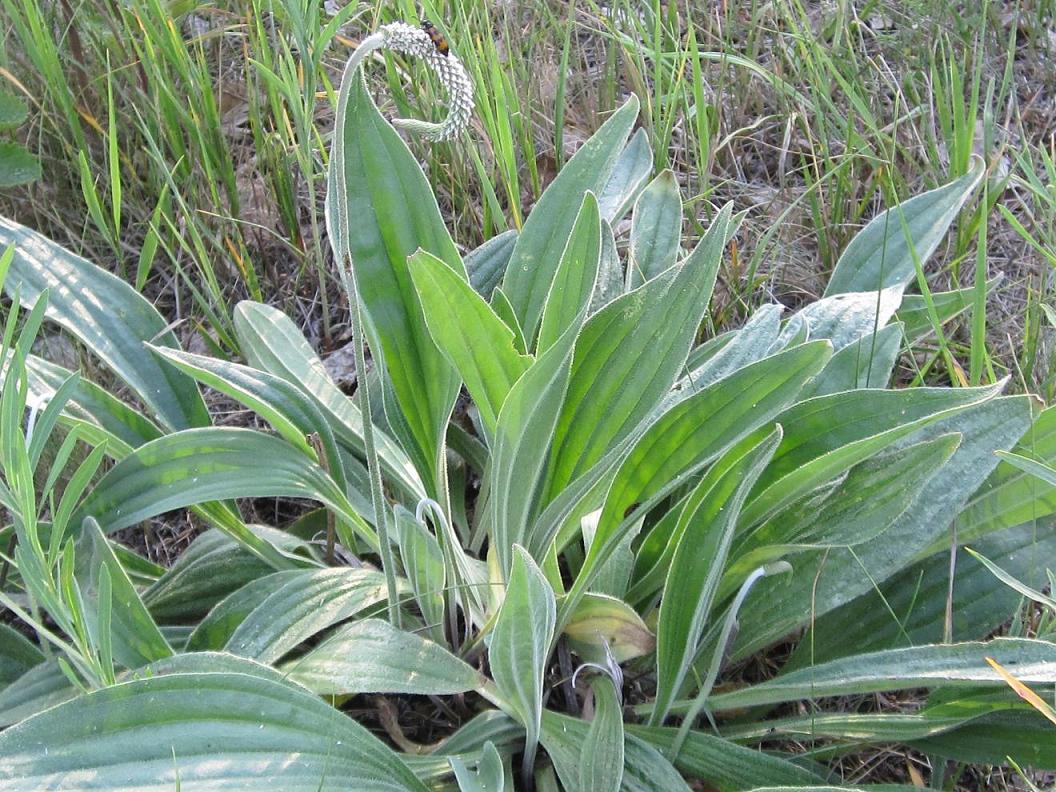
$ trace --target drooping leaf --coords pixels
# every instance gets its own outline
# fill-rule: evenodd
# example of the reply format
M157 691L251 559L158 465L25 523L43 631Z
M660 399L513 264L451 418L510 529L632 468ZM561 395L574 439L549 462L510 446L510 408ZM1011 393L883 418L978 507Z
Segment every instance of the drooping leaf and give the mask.
M274 571L272 567L222 532L212 529L199 536L160 578L142 593L143 602L157 621L169 624L188 621L204 616L216 603L243 585ZM267 541L284 550L291 551L301 544L300 540L284 532L262 526L252 526L250 530L264 535Z
M480 687L484 679L480 673L438 644L378 619L365 619L346 626L302 657L285 664L282 669L293 680L320 695L332 695L356 693L390 693L432 695L454 695Z
M80 506L74 517L74 525L87 516L94 517L108 534L166 511L204 502L240 497L286 496L317 499L338 512L362 537L376 546L374 532L356 512L342 491L322 468L284 441L253 430L230 428L203 428L173 433L141 446L109 471Z
M322 363L292 320L276 308L243 300L236 307L234 313L235 330L243 351L250 363L285 379L298 387L319 404L339 441L362 455L364 451L362 416L358 408L331 380ZM414 502L425 496L425 489L421 479L407 455L388 435L375 429L375 443L383 472L413 498Z
M178 673L128 681L69 701L0 733L0 786L14 783L26 788L137 790L170 790L178 786L240 791L257 786L262 778L293 792L363 788L380 790L425 792L426 788L392 751L360 725L308 692L280 682L243 673Z
M328 569L308 570L291 577L257 604L232 633L226 644L227 651L265 663L274 663L305 640L327 628L387 600L385 577L382 573L364 568L337 567Z
M142 344L146 341L172 348L178 348L176 337L156 309L127 283L79 257L39 234L10 220L0 218L0 250L14 244L15 253L4 287L10 295L18 292L23 302L33 302L45 288L49 293L47 316L73 334L134 390L139 398L153 410L163 425L172 430L209 425L210 418L194 383L157 360Z

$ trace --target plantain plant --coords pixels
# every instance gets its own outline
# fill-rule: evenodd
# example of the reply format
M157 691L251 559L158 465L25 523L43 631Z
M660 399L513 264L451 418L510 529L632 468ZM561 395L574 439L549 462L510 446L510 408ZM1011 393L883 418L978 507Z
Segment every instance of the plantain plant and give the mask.
M987 638L1015 609L1017 597L974 558L955 554L964 541L1025 586L1042 587L1041 563L1056 550L1056 490L997 457L1006 450L1041 461L1056 459L1056 414L1028 395L1003 396L1004 382L977 388L890 388L899 351L963 310L962 294L907 293L982 178L982 168L880 214L844 250L822 299L784 318L781 306L764 304L739 331L701 336L723 255L740 217L725 205L689 252L680 247L681 200L669 172L656 177L632 96L564 166L521 227L461 256L418 164L350 66L342 83L330 162L327 221L337 269L374 365L360 348L356 394L340 391L292 320L264 304L244 301L233 314L244 363L183 352L166 321L130 286L15 222L0 220L5 289L12 299L3 340L0 501L6 509L1 601L13 616L0 632L0 788L131 789L454 789L679 790L701 781L721 790L842 785L834 759L880 744L902 744L939 759L1056 768L1051 725L1007 686L987 656L1028 687L1056 683L1056 646L1033 638ZM205 529L168 570L113 539L115 533L185 507ZM33 343L46 319L73 335L122 384L104 388L35 355ZM279 496L315 504L289 525L248 524L238 499ZM257 414L266 430L213 425L199 386L220 392ZM443 69L457 68L417 30L397 25L372 44L400 45ZM928 689L916 711L876 711L868 693ZM630 244L617 243L613 227L630 213Z

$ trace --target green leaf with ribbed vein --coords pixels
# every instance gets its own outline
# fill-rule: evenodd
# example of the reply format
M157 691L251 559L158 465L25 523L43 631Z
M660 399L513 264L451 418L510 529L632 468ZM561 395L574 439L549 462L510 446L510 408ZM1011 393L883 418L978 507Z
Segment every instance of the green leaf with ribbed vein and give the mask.
M793 574L785 579L768 578L759 582L742 607L739 634L732 651L732 657L741 658L777 640L802 625L859 596L906 567L923 548L945 532L972 492L978 488L998 462L994 451L1010 447L1025 432L1032 419L1032 401L1027 397L1000 397L983 402L928 426L919 438L957 431L962 435L961 444L941 470L936 473L897 522L879 536L852 549L834 548L798 554Z
M197 625L188 638L186 646L187 651L197 652L223 649L232 635L245 618L257 608L261 602L291 581L303 580L312 570L284 570L263 576L246 583L214 605L204 619Z
M517 231L509 230L487 240L465 256L464 262L469 280L475 291L485 299L490 299L493 292L504 276L518 233Z
M879 536L891 526L914 500L933 475L942 467L959 445L960 435L950 434L939 438L881 453L854 467L836 487L817 497L809 497L782 511L739 543L732 555L734 559L725 572L720 598L733 593L753 569L795 552L820 547L853 547Z
M838 260L825 292L826 296L850 292L872 291L893 286L905 286L916 274L915 258L911 252L905 229L916 249L916 258L925 263L944 238L949 227L982 178L985 168L981 158L976 158L967 174L944 186L913 197L877 216L853 238Z
M493 742L487 742L484 746L482 756L475 771L470 771L460 757L456 756L449 757L449 762L457 780L461 792L503 792L506 787L506 774L502 759Z
M537 347L537 355L552 346L573 324L581 324L586 315L597 280L600 262L601 246L601 222L596 198L592 192L587 192L579 209L575 222L560 258L543 310Z
M81 692L73 686L54 658L34 666L5 687L0 693L0 726L6 727L75 697Z
M402 565L426 625L426 632L435 640L441 643L444 639L444 598L447 576L444 554L438 539L407 510L397 506L394 511L394 520Z
M902 330L899 324L891 324L877 332L865 335L837 352L824 370L803 390L802 399L849 390L865 388L886 388L899 352L901 348Z
M446 426L461 383L457 373L432 342L406 261L418 248L435 255L464 279L465 268L445 225L425 174L397 132L380 114L366 90L360 71L351 71L341 86L330 164L326 205L327 227L336 258L351 265L358 294L366 316L374 359L382 360L404 421L394 425L432 495L442 499L437 489Z
M727 204L693 252L680 265L610 303L587 321L578 337L567 394L551 448L547 502L604 456L605 452L631 433L669 390L682 371L694 337L710 299L722 253L731 229L731 208Z
M299 388L322 409L339 441L362 457L364 449L362 416L357 406L331 380L323 364L292 320L276 308L244 300L235 307L234 318L235 330L244 353L251 364L283 378ZM416 501L425 495L424 485L408 456L388 435L375 428L375 442L383 472L392 481L397 484Z
M788 665L790 669L839 657L852 653L941 641L944 637L949 578L950 557L948 551L937 553L908 567L882 584L879 592L872 590L812 622L812 632L801 641ZM952 611L952 636L955 641L981 640L1006 621L1020 602L1020 596L995 578L983 564L966 554L958 554L953 588ZM1040 587L1047 585L1045 570L1056 556L1056 529L1047 521L1038 525L1031 523L996 533L972 546L1004 569L1029 585Z
M621 535L621 524L641 517L625 513L636 503L650 499L661 493L688 470L696 469L773 418L793 401L805 382L822 368L831 355L831 344L822 340L799 346L740 369L733 374L676 403L646 430L622 463L609 489L595 536L583 568L588 569L607 544L614 545ZM637 594L633 586L627 597L633 602ZM666 565L658 570L661 581L666 571Z
M938 388L918 388L895 391L869 389L837 393L800 402L776 418L788 431L771 464L760 480L743 514L743 525L752 525L917 430L991 399L1000 392L1001 385L960 389Z
M809 338L831 340L835 349L839 351L865 335L885 326L897 310L902 298L900 286L871 292L857 292L836 294L811 303L794 316L805 321L809 329Z
M638 197L634 207L630 238L630 253L627 272L627 290L636 288L675 264L679 252L682 227L682 203L679 186L673 172L669 168L660 173L643 191Z
M44 656L39 649L35 646L24 636L6 624L0 624L0 687L6 686L14 681L31 669L44 661Z
M998 638L990 642L924 646L884 651L847 657L780 675L774 679L735 691L711 696L708 705L719 711L795 700L927 687L1004 685L1002 677L986 663L985 657L992 657L1024 684L1056 683L1056 645L1043 641L1027 639Z
M23 788L77 790L97 789L169 792L177 786L215 790L244 790L258 786L262 778L288 792L360 789L425 792L426 788L392 751L360 725L310 693L271 679L240 673L212 673L181 673L134 680L81 696L12 727L0 734L0 787L13 783Z
M247 583L270 574L273 568L223 532L212 529L200 535L153 584L142 593L144 603L157 621L168 624L189 622L201 618L218 602ZM249 530L284 551L291 552L304 543L286 532L254 524Z
M616 166L639 109L638 99L633 94L576 153L544 192L528 217L517 240L503 282L503 289L513 307L530 349L534 348L534 342L554 276L585 193L589 190L600 195Z
M88 517L82 530L85 545L89 550L86 569L79 570L78 577L84 597L85 610L90 614L90 627L98 643L109 639L112 646L113 658L126 668L137 668L150 662L168 657L173 653L102 533L97 522ZM105 606L110 608L110 637L99 635L98 614L98 596L100 575L109 576L110 602Z
M11 294L18 292L23 303L33 303L44 289L49 289L47 316L73 334L130 386L166 427L173 430L208 425L211 421L194 383L157 360L142 344L146 341L172 348L178 348L176 337L153 306L125 282L31 230L12 221L0 217L0 250L14 244L16 252L3 287Z
M1040 520L1056 513L1056 487L1002 459L992 474L973 496L958 519L958 541L963 544L976 542L982 538L1006 528ZM1036 420L1012 450L1018 455L1050 464L1056 463L1056 406L1041 411ZM949 548L948 541L939 540L927 548L926 555Z
M689 789L684 780L665 757L648 743L629 733L624 735L624 761L620 792L676 792ZM584 747L591 725L584 721L547 710L543 715L542 741L566 790L578 790Z
M365 619L345 626L305 655L284 665L282 669L292 680L321 695L332 695L356 693L384 693L430 695L452 695L479 688L486 680L480 673L439 645L425 638L399 629L380 619Z
M657 685L652 725L662 724L692 665L719 586L741 507L749 491L779 444L782 434L780 426L752 448L733 450L713 465L691 495L682 534L675 548L664 586L657 626L657 649L656 653Z
M689 731L673 764L684 774L712 783L721 789L746 790L754 788L760 783L795 784L797 788L822 781L821 777L791 762L768 753L745 747L716 736L695 731ZM627 731L666 754L672 749L679 731L678 727L659 727L628 724Z
M291 577L257 604L232 633L225 647L227 651L268 664L274 663L305 640L336 623L352 617L387 600L385 578L382 573L364 568L339 567L330 569L308 570Z
M529 534L538 483L543 475L553 432L565 397L575 341L575 326L538 358L512 388L499 415L488 475L489 480L488 507L491 511L490 534L504 575L508 573L512 561L514 544L529 545L540 559L545 548Z
M489 659L493 677L501 693L525 728L525 767L532 767L538 742L543 708L543 679L554 635L556 615L555 597L551 586L523 547L515 546L514 558L504 601L497 617L490 644Z
M360 534L376 545L376 538L337 485L320 467L287 443L275 437L251 430L231 428L207 428L186 430L162 437L140 447L110 470L81 505L75 515L74 525L87 516L93 516L108 534L167 511L205 502L230 498L276 496L314 499L324 503L357 526Z
M118 460L124 455L119 452L118 445L127 446L128 451L161 436L161 430L148 418L99 386L81 377L77 383L64 407L64 414L70 418L99 426L115 437L119 442L107 442L107 455ZM38 357L30 355L27 360L31 391L44 401L50 401L58 389L74 372Z
M912 345L934 334L934 330L927 302L923 295L909 294L904 296L895 317L897 321L902 323L907 344ZM975 291L974 285L962 289L945 292L932 292L931 301L940 324L945 324L971 308ZM1004 279L1000 273L986 282L986 291L989 296Z
M458 371L478 409L486 431L490 434L494 433L499 412L513 385L530 366L533 359L519 353L515 346L513 332L472 287L452 269L432 255L419 250L409 261L409 269L423 307L426 323L436 345Z
M597 192L600 212L604 220L611 224L616 224L625 216L652 175L653 167L653 153L646 129L640 128L634 132L618 157L612 171L601 190Z
M577 789L583 792L617 792L621 785L624 768L624 729L622 708L617 691L611 679L606 676L598 676L591 681L595 711L583 747L582 761Z

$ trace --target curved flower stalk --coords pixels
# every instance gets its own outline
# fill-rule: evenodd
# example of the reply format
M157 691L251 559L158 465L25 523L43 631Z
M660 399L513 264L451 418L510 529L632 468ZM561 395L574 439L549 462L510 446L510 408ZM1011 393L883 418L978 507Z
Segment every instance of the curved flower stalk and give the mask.
M439 124L415 119L393 119L393 125L422 136L434 143L454 138L467 129L473 108L473 85L461 61L452 53L445 54L438 51L429 35L423 29L400 22L383 25L379 30L362 41L349 59L342 78L343 83L360 66L366 56L376 50L389 50L423 59L437 76L447 92L449 112L447 118Z

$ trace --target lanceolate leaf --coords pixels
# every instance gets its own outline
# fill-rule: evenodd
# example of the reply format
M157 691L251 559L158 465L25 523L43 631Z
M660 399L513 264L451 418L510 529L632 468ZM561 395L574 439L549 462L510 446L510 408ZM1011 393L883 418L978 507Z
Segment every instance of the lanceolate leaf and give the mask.
M999 391L999 386L969 389L918 388L896 391L872 390L849 391L816 398L800 403L782 413L777 420L789 428L771 464L760 480L744 513L744 525L753 524L901 439L923 427L993 398Z
M999 638L989 642L926 646L891 650L844 658L792 672L741 690L711 696L708 704L717 711L802 699L908 689L920 687L1003 685L1002 677L986 663L985 657L993 657L1025 684L1056 682L1056 646L1048 642L1026 639Z
M88 552L79 577L87 611L91 614L96 641L109 640L112 646L113 656L116 661L127 668L136 668L171 655L172 651L106 540L96 522L90 518L85 521L83 546ZM99 579L105 568L110 580L111 602L105 605L110 609L110 636L104 638L99 632L100 626L97 621L100 606L98 599Z
M849 244L838 261L825 292L826 296L850 292L872 291L893 286L905 286L916 274L916 265L905 232L907 228L919 262L926 262L944 238L949 227L981 179L985 169L983 161L977 158L968 174L944 186L909 199L874 218Z
M543 709L543 679L555 631L556 609L553 591L540 570L522 547L515 546L515 553L504 602L497 618L491 639L489 657L492 674L501 693L525 728L525 767L531 767L537 746Z
M156 620L163 624L185 623L203 616L219 601L243 585L273 572L273 568L230 537L217 529L211 529L201 535L182 553L168 570L142 594L144 603ZM282 550L290 552L302 544L301 540L285 532L255 524L249 529Z
M730 206L724 208L695 250L681 265L607 305L587 322L578 338L568 391L552 447L547 501L604 456L605 452L636 428L670 388L682 370L700 321L706 310L730 227Z
M604 124L561 170L530 213L518 238L503 283L503 289L515 311L529 346L533 348L548 293L584 195L589 190L599 195L613 171L638 112L638 100L633 96Z
M1027 396L991 399L929 426L927 431L933 435L957 430L962 436L961 444L943 468L935 474L899 520L880 536L854 548L818 551L798 555L793 574L789 580L766 579L760 582L741 610L741 630L731 655L737 660L863 593L903 569L931 541L944 533L971 493L976 490L996 464L995 450L1008 448L1022 435L1032 418L1032 402Z
M599 271L601 247L601 219L599 215L597 201L593 193L588 192L585 196L565 247L563 251L543 310L536 353L542 353L557 341L573 324L582 322L594 291Z
M209 428L184 431L165 436L142 446L109 471L79 508L74 520L77 525L82 517L93 516L108 534L163 512L199 503L230 498L279 496L309 498L324 502L357 528L359 535L375 545L377 541L372 529L354 511L344 494L321 468L283 440L251 430L228 428Z
M583 748L582 762L580 768L579 785L575 788L584 792L612 792L620 788L624 769L624 729L622 709L617 690L609 676L598 676L591 681L595 712Z
M948 551L938 553L905 569L881 585L879 591L872 590L813 622L811 633L803 639L789 663L794 668L856 653L944 640L947 600L950 583L950 557ZM1019 594L1002 583L980 562L968 555L959 553L957 557L952 600L952 637L958 641L981 640L1008 619L1020 600ZM1045 569L1056 556L1056 533L1050 526L1027 524L991 535L973 546L1004 569L1029 585L1041 587L1047 584Z
M133 680L74 699L0 733L0 786L13 785L36 789L107 789L115 792L168 791L178 787L233 791L255 788L263 778L289 792L361 789L425 792L426 788L392 751L360 725L310 693L278 681L242 673L180 673Z
M678 184L672 171L666 169L652 181L637 199L633 213L630 242L630 255L627 274L627 285L630 290L636 287L674 265L679 251L682 226L682 202Z
M807 380L824 366L831 353L831 345L824 341L796 347L739 370L731 376L680 401L649 426L622 463L609 489L599 523L584 566L589 575L594 564L604 560L605 551L619 543L622 525L628 519L636 519L635 515L624 516L629 508L662 492L688 470L695 469L713 459L720 452L768 422L785 406L791 402Z
M430 695L453 695L480 687L485 680L480 673L436 643L400 629L378 619L365 619L346 626L304 656L285 665L283 669L292 680L321 695L360 693L392 693Z
M167 428L174 430L210 424L209 415L194 383L157 360L142 344L146 341L178 349L176 337L153 306L125 282L68 251L38 233L7 219L0 218L0 249L15 245L15 255L4 285L9 294L19 293L22 302L31 303L46 288L49 292L47 316L73 334L129 385Z
M602 218L611 224L616 224L625 216L652 175L653 167L653 154L646 130L641 128L632 134L629 141L620 154L604 186L598 194L599 206Z
M694 512L687 520L671 562L660 607L657 630L657 688L652 725L661 725L692 664L721 579L740 509L756 479L770 459L782 436L779 428L736 460L722 459L712 467L690 497Z
M741 790L753 789L762 784L783 784L794 785L798 788L821 782L822 778L803 767L765 752L748 748L710 734L690 730L677 756L670 761L686 775L712 783L720 789ZM669 755L679 731L678 727L659 727L628 724L626 731Z
M305 640L334 624L349 618L387 600L385 576L377 571L361 568L337 567L296 573L256 605L234 631L226 645L227 651L265 663L274 663Z
M476 292L486 300L490 298L495 288L501 281L505 272L517 238L518 232L510 230L493 237L466 255L464 262L470 283Z
M515 335L479 294L457 273L432 255L420 251L410 258L409 269L422 304L427 325L437 346L463 378L487 432L494 433L499 412L511 388L532 362L531 358L518 352L514 344Z
M301 389L310 398L316 401L327 417L338 440L361 455L364 453L362 417L358 408L331 380L322 363L298 328L286 315L274 308L258 303L243 301L234 310L234 326L243 351L250 363L285 379ZM424 485L406 454L389 436L375 429L375 444L384 472L416 501L425 495Z
M624 738L624 759L621 792L677 792L690 789L685 782L667 759L648 743L629 733ZM584 761L583 753L590 726L584 721L546 710L543 719L542 741L566 790L579 790L580 769Z
M565 396L575 340L574 326L556 343L538 358L518 381L505 401L499 417L489 471L491 535L503 574L507 574L512 561L514 544L528 544L529 519L535 502L536 489L543 472L554 428Z
M802 399L849 390L864 388L886 388L901 346L902 330L898 324L892 324L874 333L867 334L837 352L824 370L803 390Z
M327 226L337 258L352 266L358 295L368 319L372 348L384 364L410 436L403 438L429 490L435 497L445 429L460 383L458 375L432 342L408 269L407 258L419 248L436 256L465 279L465 270L421 168L396 131L378 112L358 72L351 72L341 89L330 167L327 198Z

